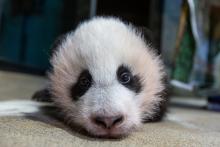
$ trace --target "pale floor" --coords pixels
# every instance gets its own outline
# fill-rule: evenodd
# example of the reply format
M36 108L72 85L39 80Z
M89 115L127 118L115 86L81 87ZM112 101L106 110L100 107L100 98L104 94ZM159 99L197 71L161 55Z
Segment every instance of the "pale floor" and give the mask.
M143 130L140 131L133 134L129 137L121 141L117 141L117 145L122 146L171 146L219 146L220 142L220 113L212 112L203 110L193 109L176 108L172 107L169 111L166 120L160 123L153 123L144 125ZM21 117L0 117L0 146L8 147L11 146L17 147L24 146L91 146L116 146L115 142L109 141L91 140L69 132L65 129L61 129L39 121ZM31 95L37 90L43 87L47 82L46 78L37 76L0 71L0 101L5 101L19 99L30 99Z

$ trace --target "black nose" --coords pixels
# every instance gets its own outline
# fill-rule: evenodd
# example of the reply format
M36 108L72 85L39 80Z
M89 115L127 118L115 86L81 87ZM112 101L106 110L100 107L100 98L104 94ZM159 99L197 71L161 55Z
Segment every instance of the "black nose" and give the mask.
M116 116L107 117L105 116L96 116L93 118L93 122L97 125L102 127L106 129L111 129L111 128L120 124L124 121L124 119L123 115L118 115Z

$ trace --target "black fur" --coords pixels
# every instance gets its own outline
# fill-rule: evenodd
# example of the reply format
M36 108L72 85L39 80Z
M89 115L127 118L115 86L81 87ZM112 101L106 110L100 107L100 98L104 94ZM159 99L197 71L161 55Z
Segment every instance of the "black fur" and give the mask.
M137 93L141 93L140 92L142 88L139 76L137 75L135 75L133 76L129 68L123 65L122 65L118 68L117 72L117 76L119 83L120 83L129 89ZM122 73L127 73L129 74L131 79L130 80L129 82L125 84L121 82L121 81L120 77Z
M156 40L153 32L147 28L145 27L135 27L137 31L137 32L141 33L143 40L144 38L145 43L151 47L150 49L154 49L152 50L159 55L160 53L158 49L157 49L159 45L156 43Z
M55 41L53 43L50 49L51 49L51 55L53 55L53 54L59 47L66 38L69 33L64 33L66 34L63 34L57 37Z
M51 95L49 88L45 88L45 89L40 90L34 93L34 96L33 94L32 99L36 101L47 102L52 102L52 98L51 100L52 96L52 93Z
M85 94L88 89L92 86L92 81L93 83L92 77L88 70L84 70L80 75L76 83L72 86L70 90L70 94L73 100L78 100L79 98L80 97Z

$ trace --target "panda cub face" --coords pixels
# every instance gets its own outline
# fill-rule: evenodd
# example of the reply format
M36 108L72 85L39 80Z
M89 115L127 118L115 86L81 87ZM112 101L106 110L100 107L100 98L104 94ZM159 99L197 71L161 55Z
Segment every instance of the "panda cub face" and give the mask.
M67 122L71 124L77 124L86 129L92 135L103 137L115 137L127 135L140 126L143 120L151 119L155 114L162 99L158 94L165 88L161 81L164 75L163 68L159 58L154 54L139 33L135 29L130 26L125 24L118 19L112 18L101 18L95 18L87 22L82 23L75 31L68 34L58 47L51 60L53 70L49 75L51 82L51 90L54 96L54 103L60 108L64 114Z

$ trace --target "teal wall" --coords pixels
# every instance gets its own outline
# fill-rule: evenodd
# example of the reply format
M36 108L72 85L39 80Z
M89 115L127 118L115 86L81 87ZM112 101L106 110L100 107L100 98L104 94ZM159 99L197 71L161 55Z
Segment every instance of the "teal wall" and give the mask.
M2 15L1 27L0 38L0 59L2 59L13 63L25 65L28 67L44 70L48 68L49 64L50 47L52 43L59 34L61 30L62 12L63 5L62 0L31 0L29 7L25 8L21 6L22 9L18 9L15 13L13 0L6 0L3 7L4 9Z

